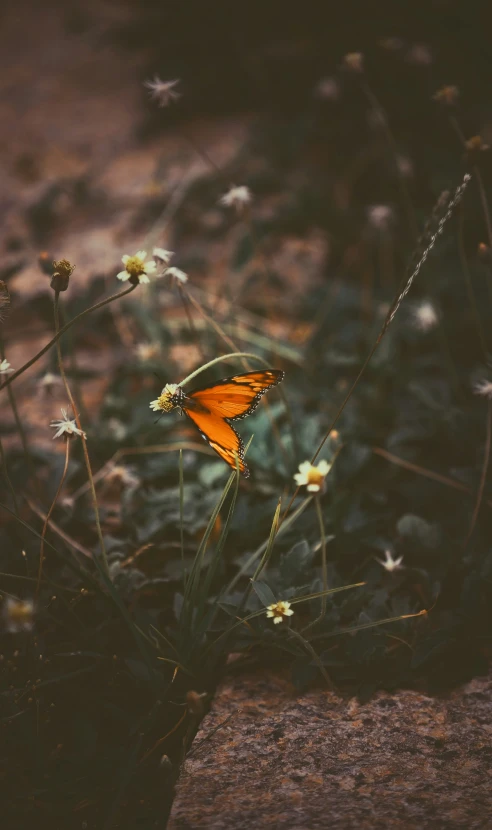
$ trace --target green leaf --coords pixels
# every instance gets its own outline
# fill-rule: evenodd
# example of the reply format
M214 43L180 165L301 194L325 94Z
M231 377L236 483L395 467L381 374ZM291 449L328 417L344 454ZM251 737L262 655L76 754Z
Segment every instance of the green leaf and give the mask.
M266 607L277 602L276 598L269 586L265 583L260 581L252 581L252 586L255 592L259 598L262 605Z
M450 646L453 641L448 630L441 629L427 637L418 644L415 650L411 664L411 667L415 669L420 667L442 655Z
M429 550L437 548L440 542L441 534L439 528L436 524L428 522L421 517L411 514L406 514L397 522L397 530L399 535L412 546Z
M232 267L235 270L239 270L245 266L252 257L254 252L254 247L252 238L250 233L248 232L243 235L238 244L234 253Z
M306 576L313 560L313 553L310 549L306 540L302 540L294 545L290 550L282 555L279 566L279 573L282 584L286 587L297 587L300 583L304 584L306 580Z

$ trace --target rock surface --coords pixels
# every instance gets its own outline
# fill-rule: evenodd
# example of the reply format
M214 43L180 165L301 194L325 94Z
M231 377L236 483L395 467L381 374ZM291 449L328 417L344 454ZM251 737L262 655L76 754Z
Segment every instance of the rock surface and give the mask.
M231 678L222 684L184 765L170 819L168 830L275 828L279 830L314 830L318 828L394 828L398 830L460 828L492 828L492 678L478 678L444 698L434 698L406 689L393 694L381 692L365 705L321 689L297 696L288 682L274 675Z

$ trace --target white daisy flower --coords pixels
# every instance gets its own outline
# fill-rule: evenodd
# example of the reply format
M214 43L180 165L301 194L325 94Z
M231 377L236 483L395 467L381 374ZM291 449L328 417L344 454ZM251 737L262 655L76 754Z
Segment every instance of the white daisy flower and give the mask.
M169 412L177 406L177 402L181 389L178 384L166 384L162 391L160 397L149 404L150 408L154 411L160 411Z
M327 77L321 79L316 86L314 92L315 96L321 99L329 101L336 101L340 95L340 88L336 79L332 77Z
M413 321L415 326L423 332L427 332L436 326L439 320L438 314L433 304L429 301L425 301L413 308Z
M488 398L492 400L492 382L484 379L477 382L474 386L474 393Z
M10 373L14 371L9 362L5 359L3 359L0 363L0 375Z
M174 252L169 251L160 247L154 247L152 252L154 259L158 260L161 263L168 265L174 255Z
M364 55L359 52L352 52L348 53L344 56L342 64L344 68L355 73L359 73L363 72L364 68Z
M252 199L252 195L250 189L246 186L232 186L227 193L224 194L219 200L219 204L220 204L226 207L234 207L238 212L242 211L245 207L251 203Z
M11 597L6 598L3 612L3 616L6 628L11 633L18 633L22 631L28 631L32 630L34 622L34 604L32 600L22 600Z
M53 393L55 386L60 386L64 384L60 375L56 375L50 372L47 372L38 380L37 385L40 392L44 395L49 395Z
M159 107L166 107L172 102L177 100L182 96L175 88L180 82L179 78L169 81L162 81L156 74L153 80L144 81L144 85L150 92L151 98L157 101Z
M294 612L291 607L291 604L287 601L279 601L276 603L274 603L267 607L266 612L266 616L269 618L273 618L273 623L277 624L281 623L285 617L293 616Z
M394 210L388 205L381 204L379 205L372 205L368 210L368 220L372 228L383 233L389 230L394 220Z
M75 419L68 419L67 410L61 407L62 419L60 420L51 422L50 426L57 430L54 435L53 439L60 437L63 435L69 436L76 435L86 437L85 433L77 427Z
M122 281L130 280L133 285L140 283L150 283L149 275L156 273L156 264L154 260L146 261L147 251L138 251L134 256L124 255L121 260L125 266L125 270L118 273L117 278Z
M319 492L323 487L325 478L329 472L332 465L323 459L317 466L313 466L308 460L299 465L299 472L293 476L298 486L307 486L308 492Z
M170 276L176 283L185 284L188 280L188 275L183 271L176 267L172 266L166 269L164 273L165 276Z
M137 357L139 361L144 362L150 361L160 356L160 345L156 343L148 343L143 342L136 345L135 350Z
M399 557L398 559L394 560L392 556L391 551L387 550L384 553L385 557L384 561L376 557L376 559L382 566L386 571L391 572L402 569L404 567L402 564L403 560L403 556Z

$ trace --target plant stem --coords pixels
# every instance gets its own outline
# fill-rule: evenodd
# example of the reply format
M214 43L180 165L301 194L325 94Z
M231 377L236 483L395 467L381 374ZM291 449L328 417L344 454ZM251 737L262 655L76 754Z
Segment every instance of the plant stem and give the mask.
M469 301L470 305L475 321L478 336L482 350L484 361L487 362L487 346L478 309L466 253L464 241L464 212L462 207L459 212L459 219L458 242L459 253Z
M55 330L59 337L55 340L57 352L59 370L63 381L66 393L73 411L75 420L78 428L81 432L80 436L82 444L85 463L89 481L94 509L97 532L100 544L104 571L109 580L109 570L106 551L100 521L98 505L93 476L87 446L87 441L81 425L80 418L76 408L75 403L68 384L64 369L59 338L61 332L59 324L59 292L55 292L54 305Z
M326 554L326 536L319 494L317 494L314 499L321 537L322 576L323 586L323 591L328 591L327 561ZM303 634L317 625L324 618L326 611L326 595L321 596L321 609L320 613L316 619L303 629Z
M483 458L483 463L482 472L479 484L475 506L469 530L465 543L466 548L475 528L483 497L490 457L492 434L492 400L488 400L487 410L486 431L486 440Z
M217 357L198 368L178 384L181 388L183 386L195 377L212 366L220 362L225 360L239 357L242 358L251 358L257 360L265 365L268 365L264 359L252 353L238 352L235 352Z
M69 458L70 437L66 435L65 442L66 440L65 460L64 467L61 478L52 503L46 515L42 531L41 538L40 549L39 566L36 590L35 594L36 600L39 593L44 557L44 541L50 519L65 480L68 468Z
M17 429L20 436L24 454L27 467L30 473L32 474L32 468L26 436L19 414L14 394L12 389L8 386L8 393L10 405L13 413Z
M16 426L18 432L21 440L27 469L32 478L32 467L29 452L26 434L20 418L14 394L12 389L8 387L9 402L13 413ZM4 342L2 334L0 332L0 358L5 359L5 353Z
M396 142L388 123L386 114L377 97L367 83L363 81L361 86L364 93L371 106L380 114L383 131L387 141L388 147L393 156L397 173L398 184L400 189L401 198L407 215L407 219L412 239L412 245L418 239L418 229L413 206L405 181L404 177L401 173L398 166L398 152Z
M81 312L62 327L59 330L51 340L32 358L7 378L0 387L0 390L8 386L18 377L29 368L54 345L56 344L60 337L76 323L93 311L97 310L110 303L114 300L118 299L132 292L137 286L133 285L129 288L102 301Z
M15 513L19 516L19 507L16 494L9 475L7 465L5 453L2 442L0 437L0 457L1 465L3 469L4 476L7 482L8 487L11 493L15 509Z

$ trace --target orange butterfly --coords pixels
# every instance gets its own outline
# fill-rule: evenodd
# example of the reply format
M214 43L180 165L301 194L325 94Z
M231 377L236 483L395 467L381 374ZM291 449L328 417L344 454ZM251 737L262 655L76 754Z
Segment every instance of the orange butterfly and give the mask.
M246 417L255 411L263 395L273 386L283 381L284 373L281 369L249 372L224 379L212 386L195 389L186 394L178 384L167 384L158 399L150 404L153 410L170 411L177 406L195 424L202 436L226 463L235 469L237 455L240 469L245 477L249 477L249 470L244 461L244 444L231 422Z

